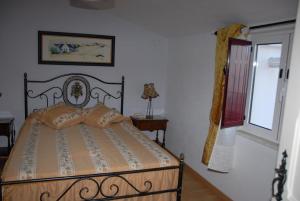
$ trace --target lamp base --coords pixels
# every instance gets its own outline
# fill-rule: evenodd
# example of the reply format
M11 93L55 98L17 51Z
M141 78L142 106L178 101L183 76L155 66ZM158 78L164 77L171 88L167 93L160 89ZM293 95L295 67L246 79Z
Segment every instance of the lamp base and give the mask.
M146 119L153 119L153 115L152 104L152 98L149 98L148 104L147 104Z

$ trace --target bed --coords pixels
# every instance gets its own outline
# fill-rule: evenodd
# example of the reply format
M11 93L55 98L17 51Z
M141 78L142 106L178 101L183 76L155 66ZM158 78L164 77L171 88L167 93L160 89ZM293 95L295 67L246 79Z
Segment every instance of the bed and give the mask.
M24 73L25 118L26 119L4 168L1 178L1 199L5 201L11 200L15 201L50 200L99 200L158 201L181 200L182 180L184 162L182 154L179 160L155 143L131 124L129 120L124 120L104 128L100 128L82 123L59 130L49 127L38 121L29 114L41 107L54 105L61 100L69 105L80 108L100 102L109 105L108 101L114 100L112 104L119 107L119 111L123 115L124 103L124 76L120 82L107 82L91 75L78 73L69 73L42 81L29 80ZM29 104L33 100L42 102ZM37 85L36 89L32 85ZM46 88L41 87L46 84ZM35 90L40 91L35 94Z

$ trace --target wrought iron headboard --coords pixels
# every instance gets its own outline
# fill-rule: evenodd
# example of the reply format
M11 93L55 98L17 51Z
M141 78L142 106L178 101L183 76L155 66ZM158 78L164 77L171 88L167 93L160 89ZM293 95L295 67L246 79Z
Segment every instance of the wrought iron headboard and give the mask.
M125 79L123 75L121 81L122 82L107 82L100 79L94 76L86 74L80 73L72 73L64 74L45 80L29 80L27 77L27 73L24 73L24 95L25 115L25 119L27 118L29 110L28 105L30 99L35 99L39 98L45 101L47 107L49 106L50 98L52 99L52 104L55 104L60 98L66 103L73 106L78 107L83 107L87 105L90 101L91 98L99 102L105 103L106 98L120 99L120 113L123 114L124 102L124 89ZM56 86L60 84L55 83L55 86L50 86L40 92L36 93L31 89L29 88L29 84L46 84L66 77L62 86ZM115 95L108 91L97 85L92 83L92 88L89 81L89 80L100 83L106 86L113 85L119 85L121 89L117 91Z

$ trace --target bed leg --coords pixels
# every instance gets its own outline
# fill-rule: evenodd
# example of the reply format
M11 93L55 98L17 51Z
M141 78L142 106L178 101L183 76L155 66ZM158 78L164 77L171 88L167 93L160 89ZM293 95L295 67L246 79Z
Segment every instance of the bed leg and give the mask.
M2 179L0 179L0 201L2 201L3 200L2 195L2 185L3 187L2 183Z
M182 185L183 176L184 164L184 154L182 153L181 152L180 157L179 173L178 183L177 190L178 188L177 195L176 201L181 201Z

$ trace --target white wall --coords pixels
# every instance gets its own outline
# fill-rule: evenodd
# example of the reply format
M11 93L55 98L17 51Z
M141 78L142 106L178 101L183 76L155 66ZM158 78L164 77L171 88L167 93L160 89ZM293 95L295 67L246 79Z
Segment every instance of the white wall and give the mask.
M67 72L80 72L92 74L109 81L121 81L121 75L125 75L125 114L131 114L137 112L145 113L146 107L146 102L140 98L143 88L144 82L154 82L158 92L161 96L154 100L154 106L157 112L164 112L165 87L167 60L167 39L145 30L140 27L110 15L104 11L97 11L74 8L68 5L68 1L56 0L38 0L20 1L14 0L6 1L0 1L0 54L0 91L3 95L0 99L0 110L10 111L16 118L16 125L19 127L24 118L23 93L23 73L26 71L31 79L44 79ZM83 33L111 35L116 36L115 67L77 66L49 65L38 65L37 50L37 30Z
M206 167L201 162L202 153L209 126L209 114L211 103L213 86L214 72L215 36L209 32L205 34L182 37L177 37L169 39L169 57L168 70L167 91L166 108L167 116L170 120L167 133L167 148L178 154L181 152L185 152L186 162L200 174L231 198L236 201L265 201L270 199L271 182L274 175L274 171L277 155L277 151L241 136L237 135L236 139L235 160L235 167L230 173L224 174L208 171Z

